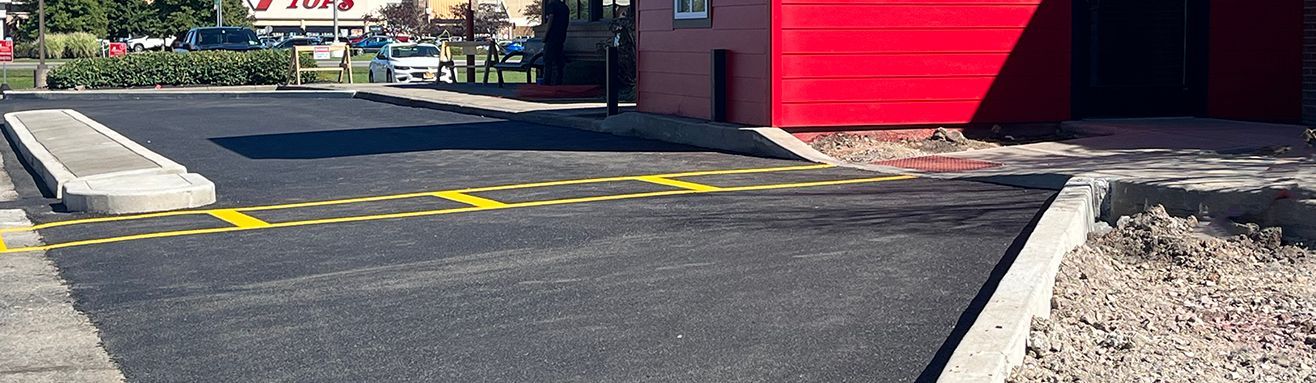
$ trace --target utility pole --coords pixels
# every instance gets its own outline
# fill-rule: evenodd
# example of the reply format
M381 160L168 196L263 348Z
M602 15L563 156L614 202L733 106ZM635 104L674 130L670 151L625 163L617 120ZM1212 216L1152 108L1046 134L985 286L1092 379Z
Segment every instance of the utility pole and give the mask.
M46 34L45 13L45 0L39 0L39 33L38 37L39 63L34 74L34 87L39 88L47 88L47 75L48 69L46 65L46 42L45 38Z
M332 0L332 29L333 27L332 36L333 39L330 45L334 45L338 44L339 30L338 3L337 0Z
M214 5L216 13L216 27L222 27L224 23L223 24L222 4L222 0L214 0Z

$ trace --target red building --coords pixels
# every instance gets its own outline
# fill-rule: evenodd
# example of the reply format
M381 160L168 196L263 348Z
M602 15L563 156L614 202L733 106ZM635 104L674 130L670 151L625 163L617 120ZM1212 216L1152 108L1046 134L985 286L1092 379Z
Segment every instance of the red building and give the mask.
M640 111L708 119L712 114L711 49L728 49L725 113L729 122L787 128L934 125L1046 122L1093 117L1193 116L1297 123L1302 111L1304 0L636 0L639 62L638 106Z

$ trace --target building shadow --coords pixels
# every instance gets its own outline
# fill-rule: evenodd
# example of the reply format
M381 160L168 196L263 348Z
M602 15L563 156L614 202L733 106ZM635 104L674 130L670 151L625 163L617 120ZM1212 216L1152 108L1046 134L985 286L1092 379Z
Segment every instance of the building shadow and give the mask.
M623 137L563 128L556 128L509 121L486 122L299 132L210 138L212 142L250 159L313 159L446 150L605 152L708 152L706 149L657 141Z

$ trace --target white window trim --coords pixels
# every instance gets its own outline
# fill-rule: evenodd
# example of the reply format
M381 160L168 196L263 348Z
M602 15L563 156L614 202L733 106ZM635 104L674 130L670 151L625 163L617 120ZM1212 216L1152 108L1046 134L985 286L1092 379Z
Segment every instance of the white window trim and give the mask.
M680 20L689 19L704 19L708 18L707 8L710 3L706 0L705 3L705 10L698 12L679 12L680 4L684 0L673 0L674 19Z

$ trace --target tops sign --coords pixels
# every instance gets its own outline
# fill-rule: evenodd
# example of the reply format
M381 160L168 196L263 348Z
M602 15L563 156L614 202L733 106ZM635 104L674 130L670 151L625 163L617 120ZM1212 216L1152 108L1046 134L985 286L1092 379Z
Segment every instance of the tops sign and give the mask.
M290 0L289 4L285 9L298 9L300 4L302 8L309 9L328 9L335 0ZM249 5L256 11L268 11L274 0L258 0L253 4L248 0ZM338 11L348 11L352 9L354 5L354 0L342 0L337 4Z
M246 0L259 26L261 20L327 20L332 18L334 7L337 9L339 18L347 20L360 19L371 10L388 1L389 0Z

